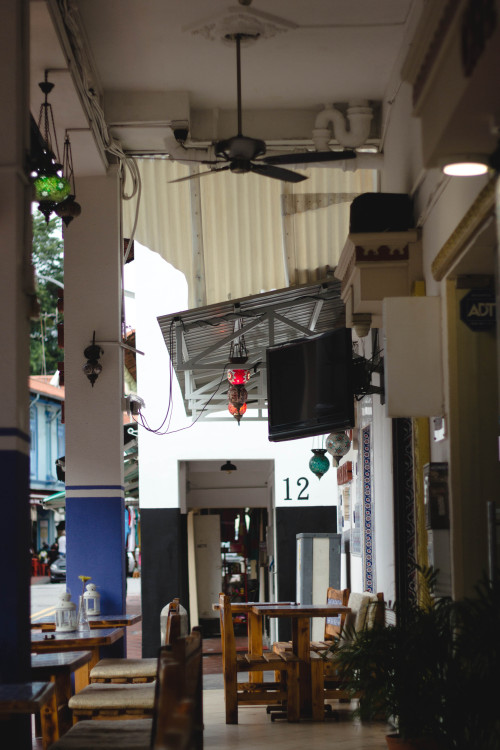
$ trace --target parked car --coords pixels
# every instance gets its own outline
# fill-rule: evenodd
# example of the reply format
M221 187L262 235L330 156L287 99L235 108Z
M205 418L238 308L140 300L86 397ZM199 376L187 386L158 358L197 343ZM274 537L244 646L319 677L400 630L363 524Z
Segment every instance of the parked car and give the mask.
M66 555L61 554L50 566L50 583L65 582L66 580Z
M50 566L50 581L54 583L59 582L66 582L66 555L60 555ZM136 560L132 552L127 552L127 576L132 576L135 568L137 567Z

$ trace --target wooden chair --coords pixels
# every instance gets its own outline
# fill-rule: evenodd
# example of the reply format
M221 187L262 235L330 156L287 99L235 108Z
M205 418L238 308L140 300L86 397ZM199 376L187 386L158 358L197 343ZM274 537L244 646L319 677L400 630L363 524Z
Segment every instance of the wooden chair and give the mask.
M68 705L73 715L73 723L88 719L141 719L151 717L154 711L155 693L155 681L131 681L134 673L130 662L144 660L108 659L103 661L104 665L99 662L91 672L91 683L69 699ZM167 629L167 635L172 646L180 636L181 628L181 616L178 611L178 606L174 606L169 614L169 625ZM99 678L100 670L108 672L106 680ZM158 669L157 659L156 663L155 678ZM120 677L123 672L124 678Z
M154 713L152 719L117 721L82 721L77 723L57 742L51 746L50 750L123 750L189 750L203 750L202 699L202 653L201 632L196 627L189 636L181 637L171 646L161 646L157 662L158 668L155 697Z
M347 615L343 628L337 637L339 645L350 636L353 630L357 632L365 628L369 628L383 624L385 619L385 610L384 597L382 593L372 594L368 592L351 592L347 605L351 610ZM349 700L350 696L342 687L336 664L335 653L335 640L331 645L331 650L324 662L323 675L323 694L325 699Z
M312 651L318 652L326 650L333 642L336 637L338 637L343 627L346 615L345 614L325 619L324 641L311 641L311 647ZM336 589L330 586L327 590L327 604L339 604L347 606L350 592L349 589ZM278 641L273 644L273 651L276 653L281 653L292 650L292 641Z
M286 704L287 717L288 721L298 721L300 716L299 691L298 678L300 660L292 653L277 654L272 652L265 653L260 657L253 657L246 653L237 653L235 643L230 597L220 593L219 600L219 608L221 632L226 724L238 724L238 704L253 705ZM277 682L243 683L237 680L237 673L254 671L261 672L268 671L279 672L283 679Z
M90 672L90 683L128 684L139 684L153 682L156 676L157 668L157 658L136 659L130 658L106 658L100 660ZM179 599L177 598L167 605L168 612L165 636L161 639L161 645L168 645L181 635L182 623L179 618L172 619L173 615L179 613L180 606Z

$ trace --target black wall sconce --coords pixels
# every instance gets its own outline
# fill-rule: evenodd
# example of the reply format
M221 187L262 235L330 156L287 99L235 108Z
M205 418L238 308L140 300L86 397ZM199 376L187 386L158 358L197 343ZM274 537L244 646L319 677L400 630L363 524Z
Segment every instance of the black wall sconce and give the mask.
M83 366L83 371L91 383L92 388L102 370L102 366L99 361L99 359L103 351L99 345L95 343L95 330L93 334L92 344L85 348L83 356L87 358L87 362Z

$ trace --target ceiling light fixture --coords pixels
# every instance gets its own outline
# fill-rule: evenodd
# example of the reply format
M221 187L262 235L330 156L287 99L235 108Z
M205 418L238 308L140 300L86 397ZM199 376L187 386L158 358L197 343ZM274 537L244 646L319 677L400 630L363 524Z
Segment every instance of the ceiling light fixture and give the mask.
M489 168L487 156L475 154L463 154L446 157L442 162L441 167L443 173L449 176L461 176L466 177L483 175L487 173Z
M220 470L226 472L227 474L231 474L233 472L237 470L237 467L232 463L228 460L224 463L226 464L221 465Z

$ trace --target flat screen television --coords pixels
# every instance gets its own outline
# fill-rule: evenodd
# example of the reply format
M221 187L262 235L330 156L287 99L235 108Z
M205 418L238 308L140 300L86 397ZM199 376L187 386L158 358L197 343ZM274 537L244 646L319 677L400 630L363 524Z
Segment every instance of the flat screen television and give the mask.
M341 328L309 338L304 338L268 348L266 354L267 370L268 422L269 441L283 441L324 434L334 431L352 428L354 424L354 401L351 329Z

